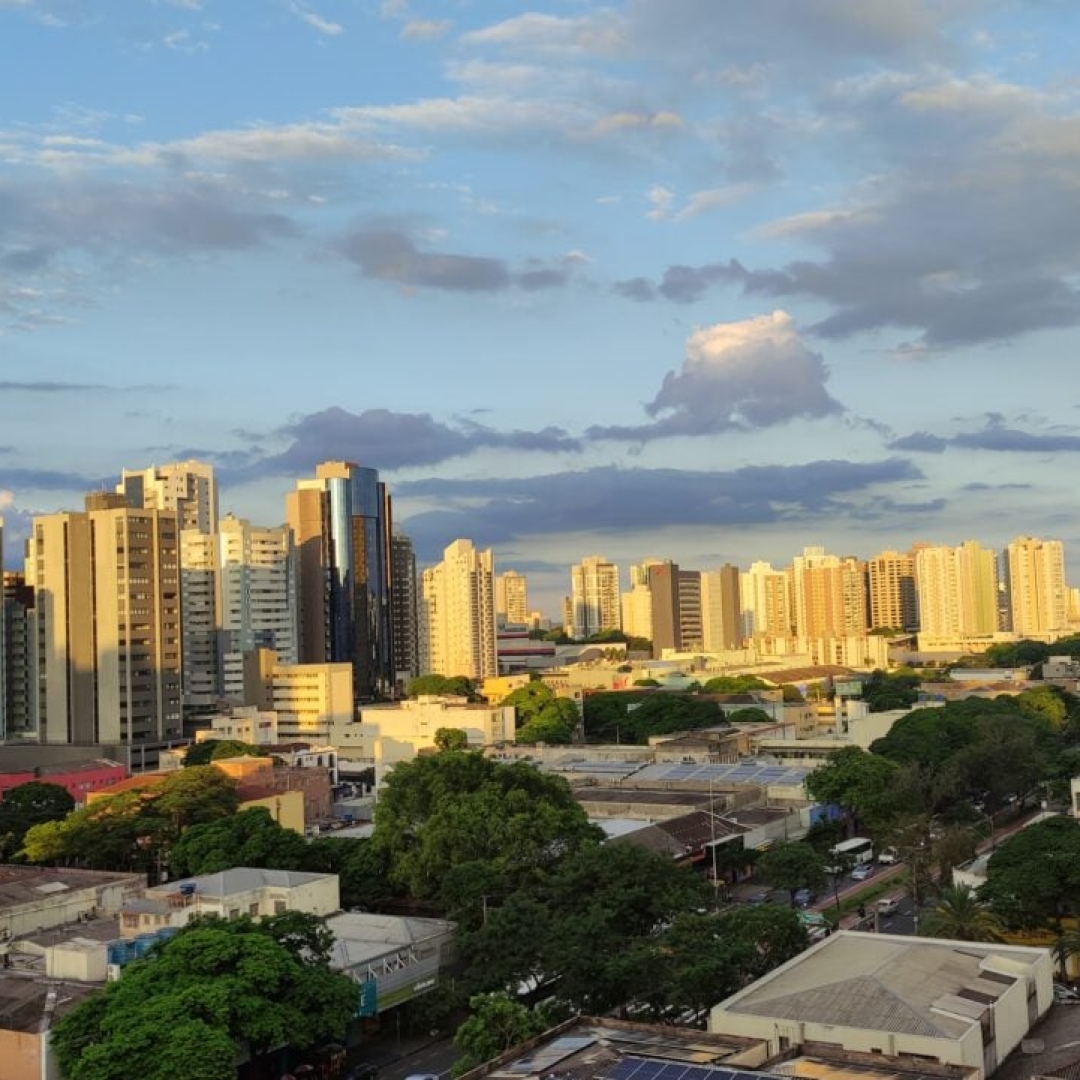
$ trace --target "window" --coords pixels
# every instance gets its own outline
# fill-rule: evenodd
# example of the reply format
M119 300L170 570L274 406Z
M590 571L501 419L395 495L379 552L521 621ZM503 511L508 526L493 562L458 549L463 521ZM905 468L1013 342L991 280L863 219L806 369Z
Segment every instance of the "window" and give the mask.
M286 901L279 899L274 899L274 914L279 915L284 914L287 909Z

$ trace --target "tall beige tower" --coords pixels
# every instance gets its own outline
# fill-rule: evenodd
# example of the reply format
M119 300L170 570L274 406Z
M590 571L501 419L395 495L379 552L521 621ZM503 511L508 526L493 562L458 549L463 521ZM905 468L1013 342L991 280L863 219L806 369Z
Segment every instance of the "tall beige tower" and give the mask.
M286 526L268 527L255 525L229 514L222 519L216 540L217 556L217 625L222 694L231 701L243 701L245 655L260 649L272 649L280 665L298 664L298 624L296 556L291 530Z
M525 575L513 570L509 570L497 576L495 586L497 616L502 625L519 626L528 625L529 615L527 591L527 581Z
M128 506L133 508L154 509L176 512L180 530L190 529L207 534L216 533L218 526L218 491L213 466L195 459L137 470L123 469L116 491L124 496Z
M448 546L440 563L424 571L422 576L419 626L421 674L435 673L450 677L462 675L479 680L497 674L494 586L494 561L491 549L478 551L468 539L458 539Z
M34 623L36 647L40 739L50 743L125 742L132 747L182 735L178 520L173 512L131 508L122 495L88 495L86 511L35 517L26 565L27 582L35 589Z
M869 560L867 564L870 626L875 629L895 629L909 631L918 630L918 608L915 581L915 559L913 554L888 550L880 553Z
M921 634L931 638L949 638L993 635L998 628L997 611L997 561L994 552L971 540L956 547L938 546L921 547L915 554L915 572Z
M571 637L581 640L605 630L619 630L621 625L619 574L618 567L601 556L595 555L587 557L571 568L571 613L572 621L569 631Z
M740 597L743 610L744 630L748 636L775 638L791 637L794 627L793 604L790 574L783 570L775 570L769 562L759 561L751 564L749 570L740 577Z
M804 638L837 637L866 634L867 622L863 566L857 559L827 554L822 547L809 547L793 561L791 577L793 594L796 635Z
M1056 540L1044 540L1033 537L1019 537L1007 545L1005 555L1009 604L1013 632L1021 636L1048 634L1064 630L1068 624L1069 592L1065 578L1063 542Z
M714 570L702 572L700 576L701 586L702 640L704 650L710 652L726 651L739 648L742 637L740 622L740 576L738 568L730 563Z

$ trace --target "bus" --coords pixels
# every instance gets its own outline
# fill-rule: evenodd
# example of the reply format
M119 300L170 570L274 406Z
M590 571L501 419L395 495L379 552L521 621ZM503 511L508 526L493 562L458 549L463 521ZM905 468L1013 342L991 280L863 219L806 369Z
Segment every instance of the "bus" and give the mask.
M855 837L835 845L831 850L831 855L835 861L834 865L827 867L828 873L837 874L852 869L857 866L872 863L874 859L873 842L867 838Z

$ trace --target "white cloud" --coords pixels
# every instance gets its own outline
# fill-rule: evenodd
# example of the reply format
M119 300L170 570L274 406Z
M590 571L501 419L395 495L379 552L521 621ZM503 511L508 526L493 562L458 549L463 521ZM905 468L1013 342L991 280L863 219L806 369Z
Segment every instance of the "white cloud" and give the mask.
M410 20L402 27L401 34L402 39L410 41L430 41L443 37L450 30L452 23L448 20Z
M341 24L328 20L304 5L296 2L289 2L288 9L301 20L321 33L330 36L336 36L344 33L344 28Z
M652 188L646 195L650 208L645 214L650 220L665 220L670 214L674 199L674 193L665 187L658 185Z

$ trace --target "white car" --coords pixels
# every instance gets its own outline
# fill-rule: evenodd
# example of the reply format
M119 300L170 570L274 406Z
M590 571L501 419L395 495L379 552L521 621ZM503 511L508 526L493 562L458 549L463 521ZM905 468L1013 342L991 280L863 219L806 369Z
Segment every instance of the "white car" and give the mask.
M895 865L899 860L899 855L896 847L889 847L884 849L879 853L877 861L882 865Z
M900 901L899 897L890 897L886 898L882 898L877 901L877 911L879 915L890 915L895 914L899 911Z

